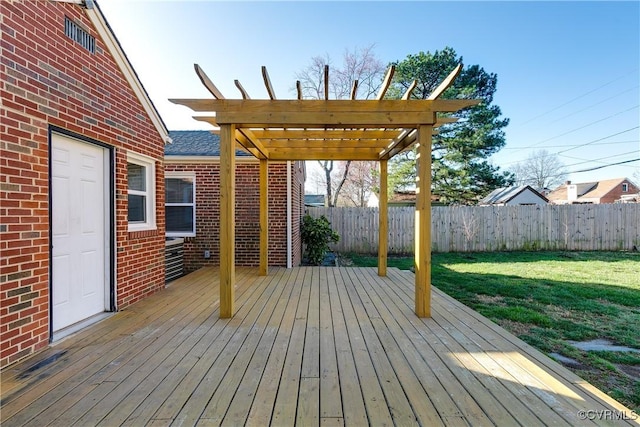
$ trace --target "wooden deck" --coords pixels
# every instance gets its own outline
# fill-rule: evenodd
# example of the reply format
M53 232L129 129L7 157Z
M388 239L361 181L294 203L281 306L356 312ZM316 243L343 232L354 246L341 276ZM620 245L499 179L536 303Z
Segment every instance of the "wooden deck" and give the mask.
M273 269L268 277L257 277L257 269L238 269L236 296L237 314L231 319L218 318L218 275L215 269L203 269L173 282L167 289L99 323L2 372L2 426L64 426L265 425L475 425L578 425L611 424L610 419L634 413L493 323L435 289L433 293L433 318L420 320L413 313L413 274L389 268L389 277L379 278L374 269L304 267L292 269ZM638 426L633 420L616 422Z

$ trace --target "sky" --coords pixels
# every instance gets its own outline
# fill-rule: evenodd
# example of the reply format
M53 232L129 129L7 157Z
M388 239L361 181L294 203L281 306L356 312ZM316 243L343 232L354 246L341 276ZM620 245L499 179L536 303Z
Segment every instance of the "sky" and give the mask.
M383 1L318 1L233 1L98 0L99 5L160 114L170 130L211 129L211 125L194 120L191 109L169 103L168 98L211 98L194 72L193 63L199 64L227 98L241 98L233 79L238 79L253 99L268 99L261 75L261 66L266 66L277 97L281 99L295 99L295 75L309 64L312 57L328 55L338 64L345 51L374 45L374 53L385 63L402 60L409 55L452 47L467 65L478 65L499 77L494 100L510 123L505 130L507 145L489 160L502 169L509 169L541 148L556 154L570 172L568 179L579 182L625 177L640 181L640 2L516 1Z

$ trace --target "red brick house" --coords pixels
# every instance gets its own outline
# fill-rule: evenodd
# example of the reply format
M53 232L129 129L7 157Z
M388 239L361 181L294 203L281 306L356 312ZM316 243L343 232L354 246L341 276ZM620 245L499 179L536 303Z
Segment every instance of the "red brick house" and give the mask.
M219 136L209 131L170 131L172 143L165 146L165 172L166 196L167 237L184 238L184 264L186 272L194 271L204 265L219 265L219 194L220 190L219 175ZM300 226L304 208L304 167L302 162L270 162L268 175L269 185L269 266L298 266L301 261L301 243ZM259 160L239 149L236 154L236 265L256 267L259 263Z
M625 199L625 196L637 194L640 190L633 182L626 178L617 178L606 180L582 183L574 183L568 181L552 191L547 197L550 204L594 204L615 203Z
M1 108L0 249L0 368L28 356L52 341L103 317L105 313L121 309L164 287L165 266L164 173L163 165L164 145L170 140L166 129L95 1L0 1L2 28L0 76Z

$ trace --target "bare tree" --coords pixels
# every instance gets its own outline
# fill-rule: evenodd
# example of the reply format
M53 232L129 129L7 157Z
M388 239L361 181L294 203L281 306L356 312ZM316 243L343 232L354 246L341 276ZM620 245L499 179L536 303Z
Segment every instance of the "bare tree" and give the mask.
M296 74L296 78L299 82L300 80L303 97L307 99L324 99L324 69L326 65L331 66L331 59L327 53L323 56L316 56L311 59L311 63L305 68ZM335 93L335 91L332 91L330 85L330 92ZM292 92L297 89L292 88Z
M468 208L464 207L457 208L459 209L463 209L462 214L462 231L465 238L464 248L467 252L471 249L471 245L473 241L478 234L479 230L478 218L472 214L472 211L468 211Z
M340 203L346 205L358 207L366 207L370 197L376 190L378 185L378 162L374 161L359 161L351 163L350 167L349 176L344 185L340 194Z
M526 160L515 165L510 170L515 176L515 183L518 185L530 185L537 189L554 188L563 183L566 179L568 173L564 164L559 160L557 155L542 149L531 153Z
M334 99L350 98L353 81L358 81L357 99L369 99L377 93L384 76L385 66L373 53L374 45L363 48L356 48L352 51L345 49L342 60L342 65L334 69L330 68L329 79L329 91ZM326 65L330 66L332 61L329 55L325 55L313 57L310 64L305 68L296 74L296 79L300 81L303 97L309 99L324 99L325 75L324 70ZM317 161L324 171L326 195L329 206L336 206L342 188L348 180L351 161L345 162L341 168L335 168L333 160ZM334 176L339 171L339 177Z
M317 161L322 168L324 173L324 181L327 206L332 207L337 206L338 199L341 190L348 176L351 163L351 161L347 161L338 169L340 178L336 182L333 178L332 174L336 162L327 160L323 161Z
M351 93L351 89L354 81L358 81L357 99L370 99L376 96L378 92L386 70L385 64L375 56L374 49L374 44L364 48L357 48L352 51L345 49L343 56L343 63L342 68L336 69L334 73L334 78L335 82L333 88L336 99L345 99L350 97Z

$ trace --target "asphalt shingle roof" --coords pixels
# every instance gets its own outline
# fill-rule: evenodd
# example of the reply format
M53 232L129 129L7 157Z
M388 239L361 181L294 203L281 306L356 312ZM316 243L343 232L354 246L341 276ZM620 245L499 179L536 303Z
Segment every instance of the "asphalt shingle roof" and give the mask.
M209 156L218 157L220 154L220 139L218 135L206 130L186 130L182 131L170 131L169 134L173 142L169 144L165 144L165 156ZM250 154L240 150L236 150L236 156L250 156Z
M578 200L591 199L599 199L605 196L617 186L622 184L624 182L633 183L626 178L614 178L616 179L611 179L585 183L574 183L577 187L577 192ZM568 193L567 184L562 184L548 195L549 201L568 200Z

